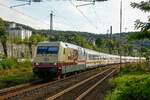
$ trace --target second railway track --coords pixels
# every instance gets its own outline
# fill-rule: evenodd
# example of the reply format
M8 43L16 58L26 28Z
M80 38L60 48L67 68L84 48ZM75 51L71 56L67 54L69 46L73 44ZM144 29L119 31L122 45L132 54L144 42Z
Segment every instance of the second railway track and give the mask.
M67 89L66 88L74 86L83 80L87 79L92 76L99 74L100 75L101 70L99 69L95 69L93 70L87 71L76 75L70 76L64 79L59 80L47 83L42 83L34 86L34 85L31 87L27 87L23 89L23 88L17 91L18 90L7 92L9 93L5 93L2 95L0 95L0 100L44 100L49 97L54 95L62 91L63 90ZM106 67L102 70L106 70L105 69L109 71L108 68L111 69L113 68L109 68L110 66L108 67ZM99 77L101 78L97 78L96 80L98 80L103 77ZM92 83L90 82L91 83L86 83L88 84ZM65 99L64 99L62 100L67 100ZM50 98L49 100L51 100Z

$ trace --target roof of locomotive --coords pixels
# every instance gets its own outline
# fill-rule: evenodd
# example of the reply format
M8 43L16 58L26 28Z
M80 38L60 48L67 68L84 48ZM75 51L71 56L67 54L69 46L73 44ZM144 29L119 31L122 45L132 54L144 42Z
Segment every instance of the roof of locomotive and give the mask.
M57 41L41 41L43 42L39 42L37 45L37 46L42 45L46 45L55 44L59 44L61 42Z
M47 45L52 44L57 45L55 44L59 45L58 44L63 47L65 48L69 48L67 47L75 49L82 48L81 46L80 48L80 46L69 43L60 41L41 41L43 42L39 42L38 45Z

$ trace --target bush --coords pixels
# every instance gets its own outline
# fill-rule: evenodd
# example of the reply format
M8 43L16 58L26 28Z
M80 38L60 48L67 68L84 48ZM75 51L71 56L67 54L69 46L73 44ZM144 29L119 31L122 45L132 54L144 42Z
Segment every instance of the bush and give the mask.
M7 59L2 59L4 60L0 61L1 64L0 65L1 65L3 69L11 69L16 67L17 65L17 60L15 59L9 58L5 58Z
M27 73L22 73L11 76L7 76L5 77L0 79L0 89L8 87L13 86L20 84L26 83L31 81L35 79L32 72L25 72Z
M145 73L148 69L147 65L148 67L147 63L143 63L141 64L131 64L127 65L123 68L121 69L120 74L121 75L130 74L128 73L132 74L133 72L133 74L137 73L135 74L140 73Z
M0 63L0 70L4 69L3 68L1 62Z
M132 64L125 66L127 67L122 68L118 77L114 79L110 80L110 84L111 84L113 89L111 94L110 92L109 95L106 96L106 100L150 100L150 75L148 71L147 70L147 64L145 63L142 64L134 64L130 65Z
M20 84L28 82L34 80L35 78L32 72L32 65L31 61L27 60L23 61L24 62L19 62L15 59L11 58L10 60L10 58L6 58L0 61L0 89L3 88L4 88Z
M112 93L113 94L109 94L106 98L106 100L149 100L150 98L150 74L144 74L142 75L126 75L119 77L112 81L112 82L115 87L115 88Z
M6 58L0 61L0 69L8 69L19 68L28 67L28 68L32 66L32 65L31 61L27 60L23 62L18 62L17 59L11 58Z

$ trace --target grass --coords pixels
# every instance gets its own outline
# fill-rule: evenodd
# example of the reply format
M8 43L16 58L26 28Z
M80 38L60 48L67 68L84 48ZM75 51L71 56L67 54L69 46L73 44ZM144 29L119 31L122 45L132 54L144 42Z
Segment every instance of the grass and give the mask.
M12 59L8 58L10 59L5 59L0 62L0 89L5 88L12 86L14 86L20 84L26 83L35 79L35 77L32 72L32 65L30 61L21 62L17 62L17 60L16 59Z
M124 68L122 68L119 74L115 79L111 79L110 82L110 83L112 86L112 91L106 96L105 100L150 100L150 72L149 74L148 70L147 66L149 65L143 63L143 64L128 65Z

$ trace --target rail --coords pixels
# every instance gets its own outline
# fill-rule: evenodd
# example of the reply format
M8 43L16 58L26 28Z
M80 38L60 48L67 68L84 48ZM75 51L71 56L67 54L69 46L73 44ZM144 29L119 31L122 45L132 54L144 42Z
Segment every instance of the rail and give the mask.
M88 90L82 94L78 97L77 98L76 100L81 100L79 99L83 97L87 94L94 88L108 77L117 70L113 68L108 68L110 69L107 69L93 76L89 77L89 78L82 81L64 90L46 99L49 100L54 100L60 98L62 97L60 96L62 96L77 88L80 86L82 86L86 83L92 80L94 80L94 78L96 78L100 76L101 75L102 75L107 72L113 69L115 70L112 71L98 82L94 85Z

